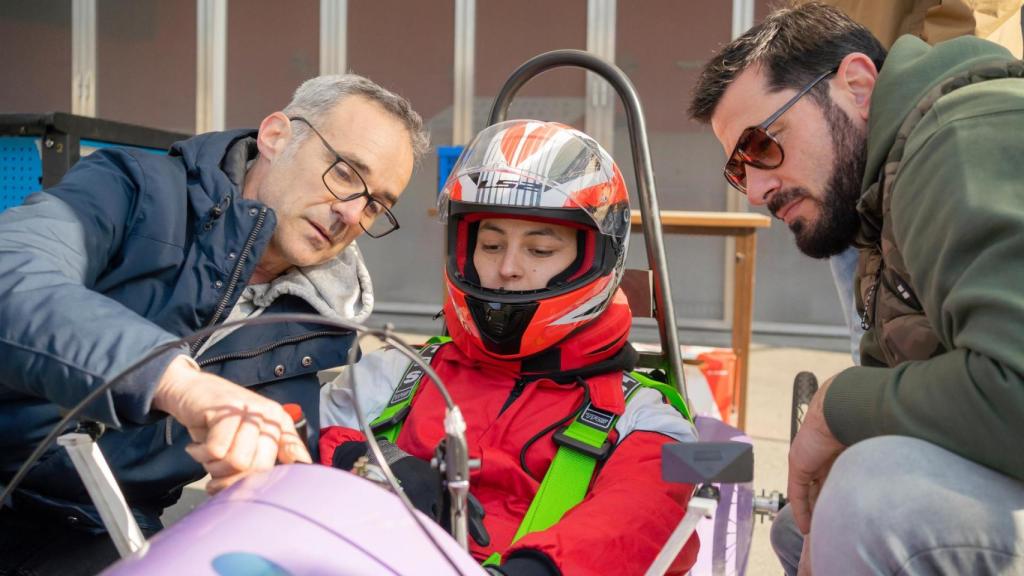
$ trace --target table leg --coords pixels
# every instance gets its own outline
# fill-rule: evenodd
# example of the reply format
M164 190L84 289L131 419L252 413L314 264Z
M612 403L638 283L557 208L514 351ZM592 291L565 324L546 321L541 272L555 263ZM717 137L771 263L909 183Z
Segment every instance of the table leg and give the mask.
M735 284L733 305L732 347L737 356L737 369L736 388L733 395L737 408L737 427L745 431L747 400L747 383L755 284L756 235L752 229L750 233L736 236Z

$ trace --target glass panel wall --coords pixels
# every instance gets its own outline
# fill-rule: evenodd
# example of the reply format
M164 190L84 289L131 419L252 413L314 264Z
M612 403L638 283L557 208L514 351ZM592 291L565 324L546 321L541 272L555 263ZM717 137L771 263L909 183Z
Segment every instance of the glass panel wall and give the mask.
M0 61L0 113L24 113L60 111L71 112L71 0L37 0L39 1L0 2L0 41L3 57Z
M319 75L319 0L292 0L285 2L274 0L246 0L228 3L227 44L227 64L225 122L227 128L256 128L267 114L283 108L290 100L294 91L302 81Z
M782 222L773 219L772 227L758 233L757 284L755 299L755 321L813 325L844 326L844 320L827 260L814 260L801 253L796 247L792 234ZM755 22L761 22L779 3L770 0L756 0L755 5ZM754 211L768 215L767 210L757 207Z
M454 1L409 2L401 0L349 0L347 53L349 70L367 77L409 99L413 107L422 117L431 134L432 148L415 169L412 179L395 212L401 226L400 230L381 239L361 238L359 243L373 277L376 299L381 304L394 303L411 304L439 310L442 300L442 282L443 242L440 225L435 217L427 214L436 202L437 159L434 149L451 143L452 126L454 25Z
M722 150L710 129L689 120L686 111L696 78L712 47L730 40L731 2L707 2L696 12L692 4L667 0L646 0L642 3L618 2L616 29L616 62L634 83L644 107L660 206L667 210L721 211L726 209L725 185L721 178ZM720 321L724 316L724 239L712 237L665 235L676 314L690 321ZM634 170L630 150L628 128L622 106L618 104L615 120L615 155L630 187L634 187ZM631 250L630 267L641 268L648 266L642 238L637 234Z
M522 0L515 2L500 0L476 0L475 96L473 115L474 134L484 127L494 99L504 82L516 68L530 58L546 51L565 48L585 49L587 34L587 0L564 0L556 2L545 0ZM562 122L582 129L584 123L585 73L578 69L565 68L547 72L532 80L518 93L509 110L509 118L531 118Z
M195 129L196 105L196 2L169 2L158 0L103 0L97 3L96 116L102 118L185 133L193 133Z

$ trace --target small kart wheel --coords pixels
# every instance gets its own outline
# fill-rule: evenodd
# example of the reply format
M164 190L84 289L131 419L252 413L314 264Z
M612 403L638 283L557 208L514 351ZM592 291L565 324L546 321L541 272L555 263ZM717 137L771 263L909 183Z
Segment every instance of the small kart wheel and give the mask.
M791 425L790 442L792 442L803 420L810 401L818 389L818 383L814 373L803 371L797 374L794 380L793 386L791 412Z

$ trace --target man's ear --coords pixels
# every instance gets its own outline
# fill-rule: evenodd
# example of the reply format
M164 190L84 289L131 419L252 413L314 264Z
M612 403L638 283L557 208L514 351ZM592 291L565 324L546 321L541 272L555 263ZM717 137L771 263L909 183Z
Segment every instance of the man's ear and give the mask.
M870 57L862 53L852 53L843 58L838 69L834 86L845 101L848 107L852 109L861 120L867 121L872 95L877 77L878 71Z
M283 112L277 111L264 118L260 125L257 137L257 143L260 155L272 161L286 149L293 135L291 122Z

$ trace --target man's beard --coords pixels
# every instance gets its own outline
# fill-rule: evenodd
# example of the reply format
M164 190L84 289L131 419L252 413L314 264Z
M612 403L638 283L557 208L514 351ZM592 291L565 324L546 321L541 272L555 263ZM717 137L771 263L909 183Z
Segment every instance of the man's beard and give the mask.
M773 214L792 201L800 198L818 204L819 214L815 223L798 217L789 226L795 237L797 246L804 254L817 259L827 258L842 252L853 242L859 227L859 216L856 208L861 192L861 183L866 164L866 136L863 130L858 129L840 108L829 99L821 107L832 137L834 155L831 173L821 199L814 197L804 188L785 189L771 196L767 206Z

